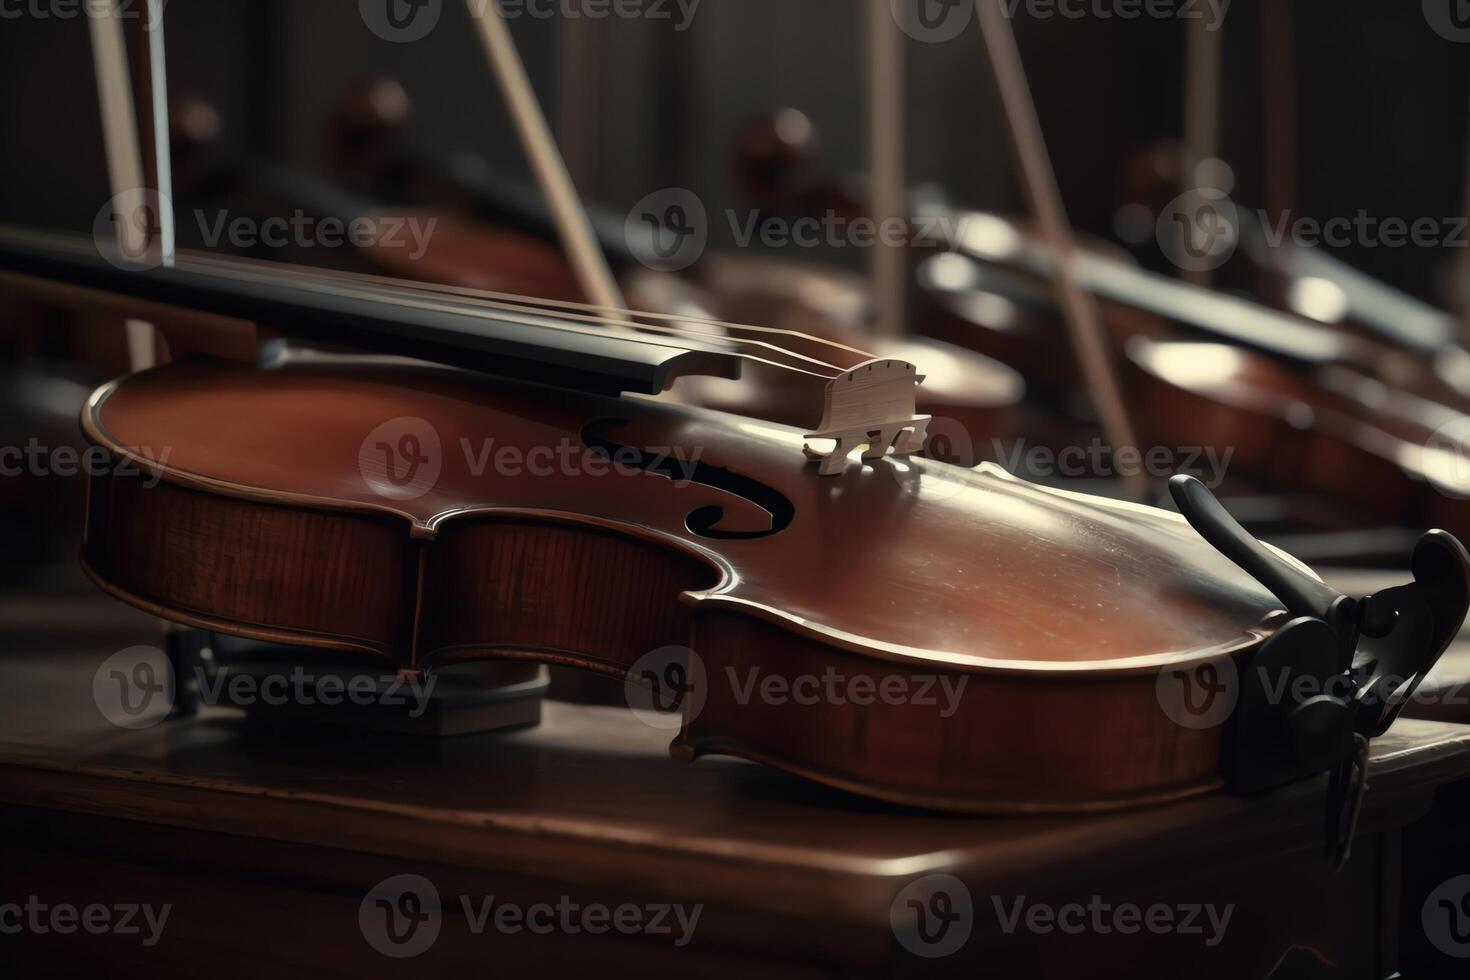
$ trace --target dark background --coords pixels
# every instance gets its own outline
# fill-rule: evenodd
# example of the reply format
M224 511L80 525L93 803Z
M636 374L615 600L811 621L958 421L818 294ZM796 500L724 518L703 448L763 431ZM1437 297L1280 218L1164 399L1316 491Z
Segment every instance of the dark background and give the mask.
M571 166L586 197L620 214L648 192L667 186L689 187L714 208L734 202L730 147L747 122L785 104L806 110L822 137L813 173L847 174L864 169L864 3L850 0L703 0L688 31L675 31L673 21L518 19L511 26L552 122L579 111L593 126L568 133ZM1431 29L1419 2L1315 0L1265 5L1235 0L1224 20L1221 153L1237 171L1236 199L1250 208L1263 203L1264 121L1270 99L1294 114L1295 140L1275 157L1295 152L1293 213L1323 219L1366 211L1380 217L1443 219L1465 213L1470 44L1451 42ZM355 0L169 0L166 9L171 93L201 95L220 111L225 152L274 159L306 171L324 170L325 121L357 83L379 74L399 79L415 103L408 136L433 151L475 150L507 174L528 172L462 3L446 0L439 26L422 42L389 44L367 30ZM1109 237L1127 159L1151 141L1182 135L1185 23L1180 19L1021 16L1014 21L1068 207L1079 228ZM8 148L0 157L0 220L85 231L108 196L86 21L25 13L0 20L0 128ZM942 45L906 41L909 177L939 183L959 203L1013 212L1024 205L977 25ZM1357 247L1338 253L1353 264L1423 297L1448 305L1448 270L1463 249ZM1274 10L1287 22L1296 93L1262 92L1262 10ZM597 56L582 72L596 81L570 89L559 53L577 28ZM714 222L714 245L729 246L727 229ZM6 12L25 11L20 0L7 0Z

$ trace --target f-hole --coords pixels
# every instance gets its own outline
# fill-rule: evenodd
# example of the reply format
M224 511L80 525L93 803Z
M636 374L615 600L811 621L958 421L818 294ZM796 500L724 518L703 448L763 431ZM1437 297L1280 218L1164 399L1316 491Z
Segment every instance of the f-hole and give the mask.
M770 528L753 531L728 531L715 526L724 518L724 509L718 505L708 505L691 510L685 517L686 528L698 536L719 540L752 539L778 534L792 522L795 510L790 500L774 488L725 467L713 466L698 460L675 459L665 454L650 454L636 447L627 446L595 434L595 430L627 424L625 419L606 418L591 421L582 429L581 438L586 446L610 459L617 453L620 461L631 460L631 465L650 473L718 489L746 500L770 515Z

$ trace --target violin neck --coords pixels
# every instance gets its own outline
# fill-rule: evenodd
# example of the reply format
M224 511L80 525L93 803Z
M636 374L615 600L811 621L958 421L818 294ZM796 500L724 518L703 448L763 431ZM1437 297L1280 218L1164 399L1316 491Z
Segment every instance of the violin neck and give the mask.
M182 256L176 265L156 267L101 254L89 239L0 228L0 272L9 273L7 285L24 287L26 280L71 286L133 300L262 324L292 339L428 361L536 383L601 394L662 392L680 376L697 375L738 378L741 361L725 349L693 339L647 334L561 318L553 312L505 310L406 285L359 282L326 273L281 275L248 263L200 262Z

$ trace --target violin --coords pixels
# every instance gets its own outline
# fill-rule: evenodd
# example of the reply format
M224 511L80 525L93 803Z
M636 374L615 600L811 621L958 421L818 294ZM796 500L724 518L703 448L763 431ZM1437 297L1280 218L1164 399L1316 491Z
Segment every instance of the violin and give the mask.
M919 410L934 417L930 455L952 461L975 462L980 449L1015 431L1015 410L1025 391L1019 373L972 350L929 337L873 338L865 328L871 314L870 288L859 274L805 263L719 254L703 255L689 275L655 272L654 230L593 206L586 208L601 250L637 308L688 318L761 325L806 336L784 338L787 347L838 368L851 367L873 354L913 362L926 379L919 396ZM342 173L358 178L374 195L469 216L521 253L515 275L531 268L530 289L507 290L552 299L581 300L570 267L558 249L556 225L535 187L494 172L483 160L470 154L440 155L407 145L401 136L413 110L406 92L392 79L378 78L359 87L337 108L326 155ZM749 361L740 381L692 376L680 385L679 394L693 403L797 426L816 410L808 387L789 371ZM816 135L802 113L789 109L750 126L737 142L734 171L738 185L754 192L758 173L777 187L792 180L790 170L813 154ZM394 273L462 286L476 284L433 267ZM555 279L571 288L546 288Z
M1452 364L1420 356L1147 271L1095 251L1083 251L1074 262L1074 275L1099 299L1109 333L1128 370L1126 392L1142 435L1156 444L1230 447L1234 463L1271 487L1306 490L1339 503L1351 512L1411 527L1427 519L1458 534L1470 530L1470 513L1462 504L1467 486L1458 461L1470 448L1456 422L1470 406ZM1018 367L1038 391L1070 392L1080 385L1073 363L1054 354L1065 343L1062 320L1046 284L1053 262L1049 250L1020 226L999 216L975 213L956 220L965 230L956 252L929 256L918 267L919 290L932 311L920 321L948 341L965 344Z
M1170 486L1183 517L1151 507L1037 487L987 465L971 470L911 455L925 422L913 412L914 366L881 358L822 380L824 413L818 428L808 430L621 394L665 391L679 376L736 373L743 360L731 342L670 332L656 339L615 322L588 324L545 306L538 312L405 284L182 255L171 266L150 267L107 256L87 241L0 231L0 276L7 287L72 305L106 303L237 357L188 358L130 376L99 389L87 404L82 427L113 460L134 466L92 476L83 557L88 574L113 596L177 622L296 647L303 658L346 654L411 672L488 659L567 665L623 679L664 707L677 759L733 754L875 799L968 812L1090 811L1229 789L1247 793L1328 770L1341 780L1340 818L1362 790L1362 748L1389 723L1459 627L1470 604L1470 556L1452 535L1432 530L1412 555L1414 582L1359 598L1333 591L1287 555L1251 539L1199 482L1180 477ZM218 336L268 322L296 344L239 357ZM1197 723L1180 697L1195 682L1228 692L1228 723ZM1272 698L1259 676L1312 692L1305 700ZM518 464L463 452L488 440ZM319 353L301 345L350 345L359 353Z
M334 259L345 269L446 283L497 292L565 299L580 298L573 274L551 246L465 220L452 211L419 206L390 208L369 193L361 193L332 180L267 161L224 154L219 142L223 123L215 109L198 97L182 96L171 106L169 130L180 214L190 210L189 205L216 206L264 220L291 216L298 210L315 222L331 219L345 228L364 218L391 217L371 241L350 240L349 260L343 263L332 250L314 249L312 260ZM263 242L248 256L301 261L302 255L267 248Z
M1146 147L1125 163L1120 224L1133 226L1131 234L1142 242L1155 243L1154 215L1177 213L1183 223L1171 230L1176 234L1195 234L1206 247L1212 238L1230 251L1211 272L1215 283L1245 294L1265 305L1408 353L1452 363L1460 375L1469 356L1457 342L1458 326L1453 316L1348 265L1323 248L1298 244L1287 234L1266 227L1264 214L1247 208L1228 194L1233 178L1227 171L1213 180L1226 186L1185 194L1194 181L1187 176L1189 153L1175 141L1162 141Z
M1072 273L1098 299L1114 346L1127 368L1125 392L1141 435L1155 445L1203 445L1232 451L1232 462L1271 488L1306 490L1334 502L1356 520L1365 515L1411 527L1424 520L1463 533L1470 531L1470 512L1460 503L1470 492L1460 461L1470 449L1456 421L1470 405L1467 358L1452 342L1446 316L1436 316L1315 252L1292 251L1294 280L1329 283L1365 328L1353 333L1139 269L1116 247L1084 239ZM995 215L957 209L932 193L912 191L919 218L952 234L945 248L917 257L915 272L921 307L918 331L1010 364L1025 377L1033 402L1073 417L1083 383L1075 359L1057 354L1070 346L1052 282L1056 267L1051 249L1028 225ZM742 156L743 185L777 208L854 210L857 194L798 177L810 154L783 134L793 127L773 124L756 127Z

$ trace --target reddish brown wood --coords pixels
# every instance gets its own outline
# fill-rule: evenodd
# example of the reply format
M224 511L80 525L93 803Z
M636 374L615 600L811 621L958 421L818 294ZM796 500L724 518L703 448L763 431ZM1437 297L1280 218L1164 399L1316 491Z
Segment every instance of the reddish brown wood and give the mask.
M402 534L402 525L385 516L351 515L224 497L165 483L149 488L141 478L113 475L94 478L90 488L84 564L93 579L126 600L188 624L293 642L309 635L312 647L393 656L408 648L415 583L416 546Z
M1344 364L1302 366L1240 345L1183 340L1180 328L1152 312L1104 299L1100 304L1123 372L1124 392L1141 438L1153 446L1204 446L1231 453L1231 464L1274 489L1320 493L1354 513L1415 528L1441 527L1461 536L1470 530L1470 511L1462 503L1470 484L1443 494L1431 480L1464 482L1454 460L1470 453L1454 423L1468 408L1465 397L1413 354L1302 319L1298 326L1317 331L1329 343L1341 338ZM925 332L1016 366L1034 386L1068 397L1082 387L1073 359L1057 355L1066 348L1064 325L1050 299L1050 284L1011 261L1002 246L1009 241L1016 252L1038 248L1026 227L992 215L975 215L974 224L990 234L983 266L1005 270L1017 295L1006 296L964 282L964 270L946 281L945 262L980 270L979 256L932 256L918 274L925 312L920 321ZM1438 461L1426 446L1443 449ZM1120 261L1101 252L1098 261Z
M91 964L112 975L177 976L275 973L354 976L463 975L494 965L543 973L691 970L705 975L932 975L1264 977L1296 949L1392 975L1398 862L1393 833L1423 843L1414 822L1434 803L1435 786L1470 776L1470 742L1463 727L1402 720L1377 742L1361 833L1348 868L1335 874L1320 856L1320 782L1302 783L1251 799L1219 795L1124 813L1055 817L974 818L862 803L772 769L716 759L685 772L662 752L662 735L623 713L550 704L541 728L439 743L371 734L262 729L220 710L138 731L116 730L82 694L111 643L142 641L153 634L147 622L111 623L72 642L88 653L58 651L48 630L44 658L10 631L0 665L26 682L0 688L0 877L7 894L52 902L173 904L162 942L144 951L134 936L27 934L0 936L0 960L29 974L73 974ZM457 897L493 895L503 902L663 902L705 906L692 942L683 948L655 936L470 933ZM995 924L991 896L1036 901L1234 903L1234 913L1220 945L1206 948L1198 936L1003 933ZM448 900L445 925L432 949L414 960L389 960L367 946L357 920L361 899L384 877L423 874ZM979 924L962 950L940 960L922 960L901 948L890 925L891 903L907 884L929 874L953 874L969 888ZM1425 861L1432 885L1464 870L1435 851ZM1418 930L1418 900L1403 930Z
M971 472L916 458L850 466L845 475L822 479L801 454L801 430L640 400L615 400L481 380L464 373L378 359L296 357L272 368L182 362L132 377L98 392L85 419L89 436L121 459L164 459L149 471L164 482L148 489L136 475L96 478L84 558L103 585L151 612L237 634L325 648L363 650L430 667L474 657L523 657L620 673L657 646L692 645L708 683L705 713L691 715L677 748L686 757L711 751L746 756L873 796L964 810L1089 809L1204 792L1218 785L1221 729L1183 730L1162 710L1155 693L1159 670L1247 655L1274 623L1278 603L1172 514L1040 489L987 468ZM934 697L859 707L849 700L805 705L740 704L731 670L918 683L966 682L950 712ZM787 526L769 534L773 517L746 494L602 463L583 435L699 463L716 483L722 473L757 482L794 511ZM409 418L433 429L432 465L421 469L412 499L383 497L370 480L383 467L372 434ZM534 469L494 463L504 448L551 451ZM718 537L693 531L719 507Z
M565 655L621 678L638 658L673 639L689 636L691 610L677 599L681 593L715 585L716 575L706 563L638 538L594 528L532 520L469 519L432 551L426 583L422 649L436 664L523 653L543 660Z

